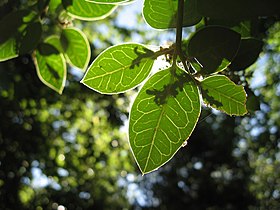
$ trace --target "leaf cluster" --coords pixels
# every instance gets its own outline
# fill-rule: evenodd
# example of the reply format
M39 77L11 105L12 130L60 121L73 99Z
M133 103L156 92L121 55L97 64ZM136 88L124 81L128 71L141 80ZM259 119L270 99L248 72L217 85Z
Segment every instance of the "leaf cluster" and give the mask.
M125 43L110 47L101 53L88 68L90 53L88 41L82 31L69 26L70 17L88 21L102 19L110 15L117 6L125 4L130 1L114 0L51 0L35 4L36 10L19 10L9 14L0 21L1 32L8 19L12 26L1 39L0 48L0 57L1 61L13 58L23 53L32 52L38 76L44 84L61 93L65 85L66 73L66 63L81 69L87 69L82 81L86 86L102 94L115 94L127 91L145 82L139 92L131 108L129 127L129 140L131 149L142 173L147 173L157 169L171 159L180 148L185 145L195 127L200 115L202 103L230 115L243 116L249 110L254 111L250 103L246 109L246 94L241 79L231 81L232 75L244 75L244 70L255 62L262 50L262 31L258 28L264 18L279 18L279 0L272 0L268 3L261 0L240 0L236 1L224 0L215 0L210 3L203 0L176 0L172 1L158 0L144 0L143 16L148 25L156 29L169 29L176 28L176 43L155 52L143 44L133 43ZM42 27L44 18L50 14L59 12L60 35L44 37ZM170 67L150 75L156 59L164 55L170 58ZM182 36L182 28L193 26L195 30L187 40ZM252 93L251 99L255 97Z

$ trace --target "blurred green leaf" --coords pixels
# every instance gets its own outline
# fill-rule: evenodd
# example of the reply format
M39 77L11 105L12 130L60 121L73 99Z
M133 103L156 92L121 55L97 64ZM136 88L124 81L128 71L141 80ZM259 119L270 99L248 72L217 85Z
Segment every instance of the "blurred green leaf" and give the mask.
M54 13L57 9L62 3L62 0L50 0L49 5L49 11L52 13Z
M216 26L209 26L204 28L203 28L198 31L190 38L188 46L188 56L195 58L199 62L201 67L196 69L199 73L204 74L210 74L221 71L227 68L231 62L234 58L238 50L240 42L240 34L230 29L224 27Z
M106 94L110 94L123 92L133 88L140 84L149 74L152 68L154 61L154 53L143 45L130 43L131 44L124 44L118 45L108 48L99 55L90 66L81 82L90 88L101 93Z
M144 2L143 15L147 23L152 27L158 29L176 28L177 16L177 10L178 0L169 1L159 0L145 0ZM194 25L200 21L201 20L201 16L197 13L196 4L195 0L185 0L184 9L183 26L190 26Z
M65 9L68 13L70 15L78 19L91 21L96 20L103 19L112 13L116 7L115 5L105 4L101 4L90 2L83 0L62 0L62 3Z
M200 108L201 108L198 89L191 78L182 70L178 67L172 68L164 70L157 73L148 80L140 91L134 102L130 112L129 131L129 137L130 145L137 163L143 174L148 173L158 168L171 159L189 137L191 134L196 124L200 114Z
M241 85L237 85L234 83L227 77L223 75L214 75L209 77L208 77L201 82L201 90L204 102L212 107L224 112L230 115L244 115L247 113L246 106L246 93Z

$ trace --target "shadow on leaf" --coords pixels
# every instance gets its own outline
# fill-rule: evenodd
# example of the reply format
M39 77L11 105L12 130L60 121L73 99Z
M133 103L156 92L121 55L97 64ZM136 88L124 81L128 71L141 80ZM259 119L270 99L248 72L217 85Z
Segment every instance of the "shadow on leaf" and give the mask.
M139 66L143 59L149 58L151 59L155 59L154 56L154 52L146 48L142 48L140 51L138 47L135 47L134 50L134 52L137 56L138 57L134 59L131 64L130 69L134 69L136 67L134 66ZM142 51L143 49L144 51L144 52Z
M208 94L209 91L201 88L201 92L203 97L208 104L217 108L221 107L224 105L219 101L218 101L213 97Z
M190 82L192 82L192 80L189 75L183 72L184 73L179 74L174 71L170 71L171 75L170 84L168 84L164 85L162 89L158 90L159 89L147 89L146 92L149 95L154 95L155 97L155 99L154 100L157 105L162 105L167 103L167 98L170 97L176 97L179 93L180 91L184 91L183 90L185 83Z

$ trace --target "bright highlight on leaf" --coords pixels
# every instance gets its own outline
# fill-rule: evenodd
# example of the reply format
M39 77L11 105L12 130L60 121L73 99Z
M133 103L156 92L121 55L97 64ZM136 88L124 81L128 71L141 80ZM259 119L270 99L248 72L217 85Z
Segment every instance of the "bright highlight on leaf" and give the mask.
M34 61L38 76L43 83L54 90L60 94L61 94L64 88L66 79L66 63L64 58L62 54L52 45L46 40L46 43L41 44L38 51L36 49L34 57Z
M241 85L237 85L230 80L224 75L215 75L209 77L205 79L201 82L202 93L203 99L206 104L211 106L230 115L237 115L239 116L247 114L246 105L246 93Z
M158 29L176 28L177 16L177 10L178 0L169 1L163 0L145 0L144 2L143 15L147 23L152 27ZM183 26L190 26L194 25L200 21L201 20L201 16L197 13L196 4L196 0L186 0L184 6L185 4L184 9Z
M77 19L86 20L90 21L103 19L112 13L113 11L116 7L115 5L105 4L100 4L91 2L84 0L62 0L62 3L65 9L68 13L70 15Z
M105 94L111 94L123 92L133 88L140 84L149 74L153 65L154 61L154 52L150 50L144 46L139 44L132 44L124 44L111 47L102 52L94 61L88 69L84 77L81 82L90 88L98 92Z
M173 67L177 69L170 69L161 71L152 76L145 84L140 91L134 102L130 112L129 133L129 139L131 148L137 163L143 174L148 173L160 167L173 157L183 144L190 136L199 118L201 106L199 97L198 88L189 75L178 67Z

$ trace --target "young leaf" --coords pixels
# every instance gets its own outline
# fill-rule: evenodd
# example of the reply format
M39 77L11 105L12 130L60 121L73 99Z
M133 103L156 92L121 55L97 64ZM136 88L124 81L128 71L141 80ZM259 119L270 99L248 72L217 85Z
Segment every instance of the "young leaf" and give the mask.
M46 85L60 94L61 94L65 85L66 77L66 62L62 54L52 45L46 40L46 42L39 46L39 49L35 51L34 60L35 65L39 79Z
M140 84L148 75L150 72L154 62L154 53L143 45L130 43L132 44L124 44L118 45L108 48L99 55L94 61L88 69L84 77L81 82L90 88L101 93L106 94L111 94L123 92L133 88Z
M61 35L60 40L66 60L72 65L84 70L86 69L90 59L90 46L88 40L82 31L79 30L75 28L67 28L63 30Z
M129 136L130 146L139 167L143 174L148 173L158 168L171 159L189 137L191 134L196 124L200 114L201 105L197 86L189 76L178 67L171 67L170 69L161 71L152 76L143 86L135 100L131 109L129 125Z
M229 78L223 75L214 75L209 77L208 77L201 82L201 90L204 102L212 107L224 112L230 115L237 115L239 116L247 114L246 105L246 93L241 85L237 85L230 80Z
M253 38L250 38L246 39L242 39L240 45L239 49L237 54L232 62L229 67L230 69L236 71L245 69L254 63L258 58L261 51L262 51L263 43L261 40L258 40Z
M195 69L202 74L210 74L224 70L231 62L234 58L238 50L241 38L240 35L236 32L227 28L216 26L208 26L198 31L193 35L189 41L188 48L188 55L192 57L196 58L201 65L201 69Z
M63 6L68 13L70 15L75 18L82 20L86 20L90 21L103 19L112 13L113 11L116 7L115 5L105 4L101 4L90 2L83 0L62 0L62 2Z
M176 28L177 18L177 10L178 0L169 1L163 0L145 0L144 3L143 11L143 15L147 23L152 27L158 29ZM195 0L185 0L184 9L183 26L190 26L194 25L200 21L201 20L201 16L197 13L196 4Z

